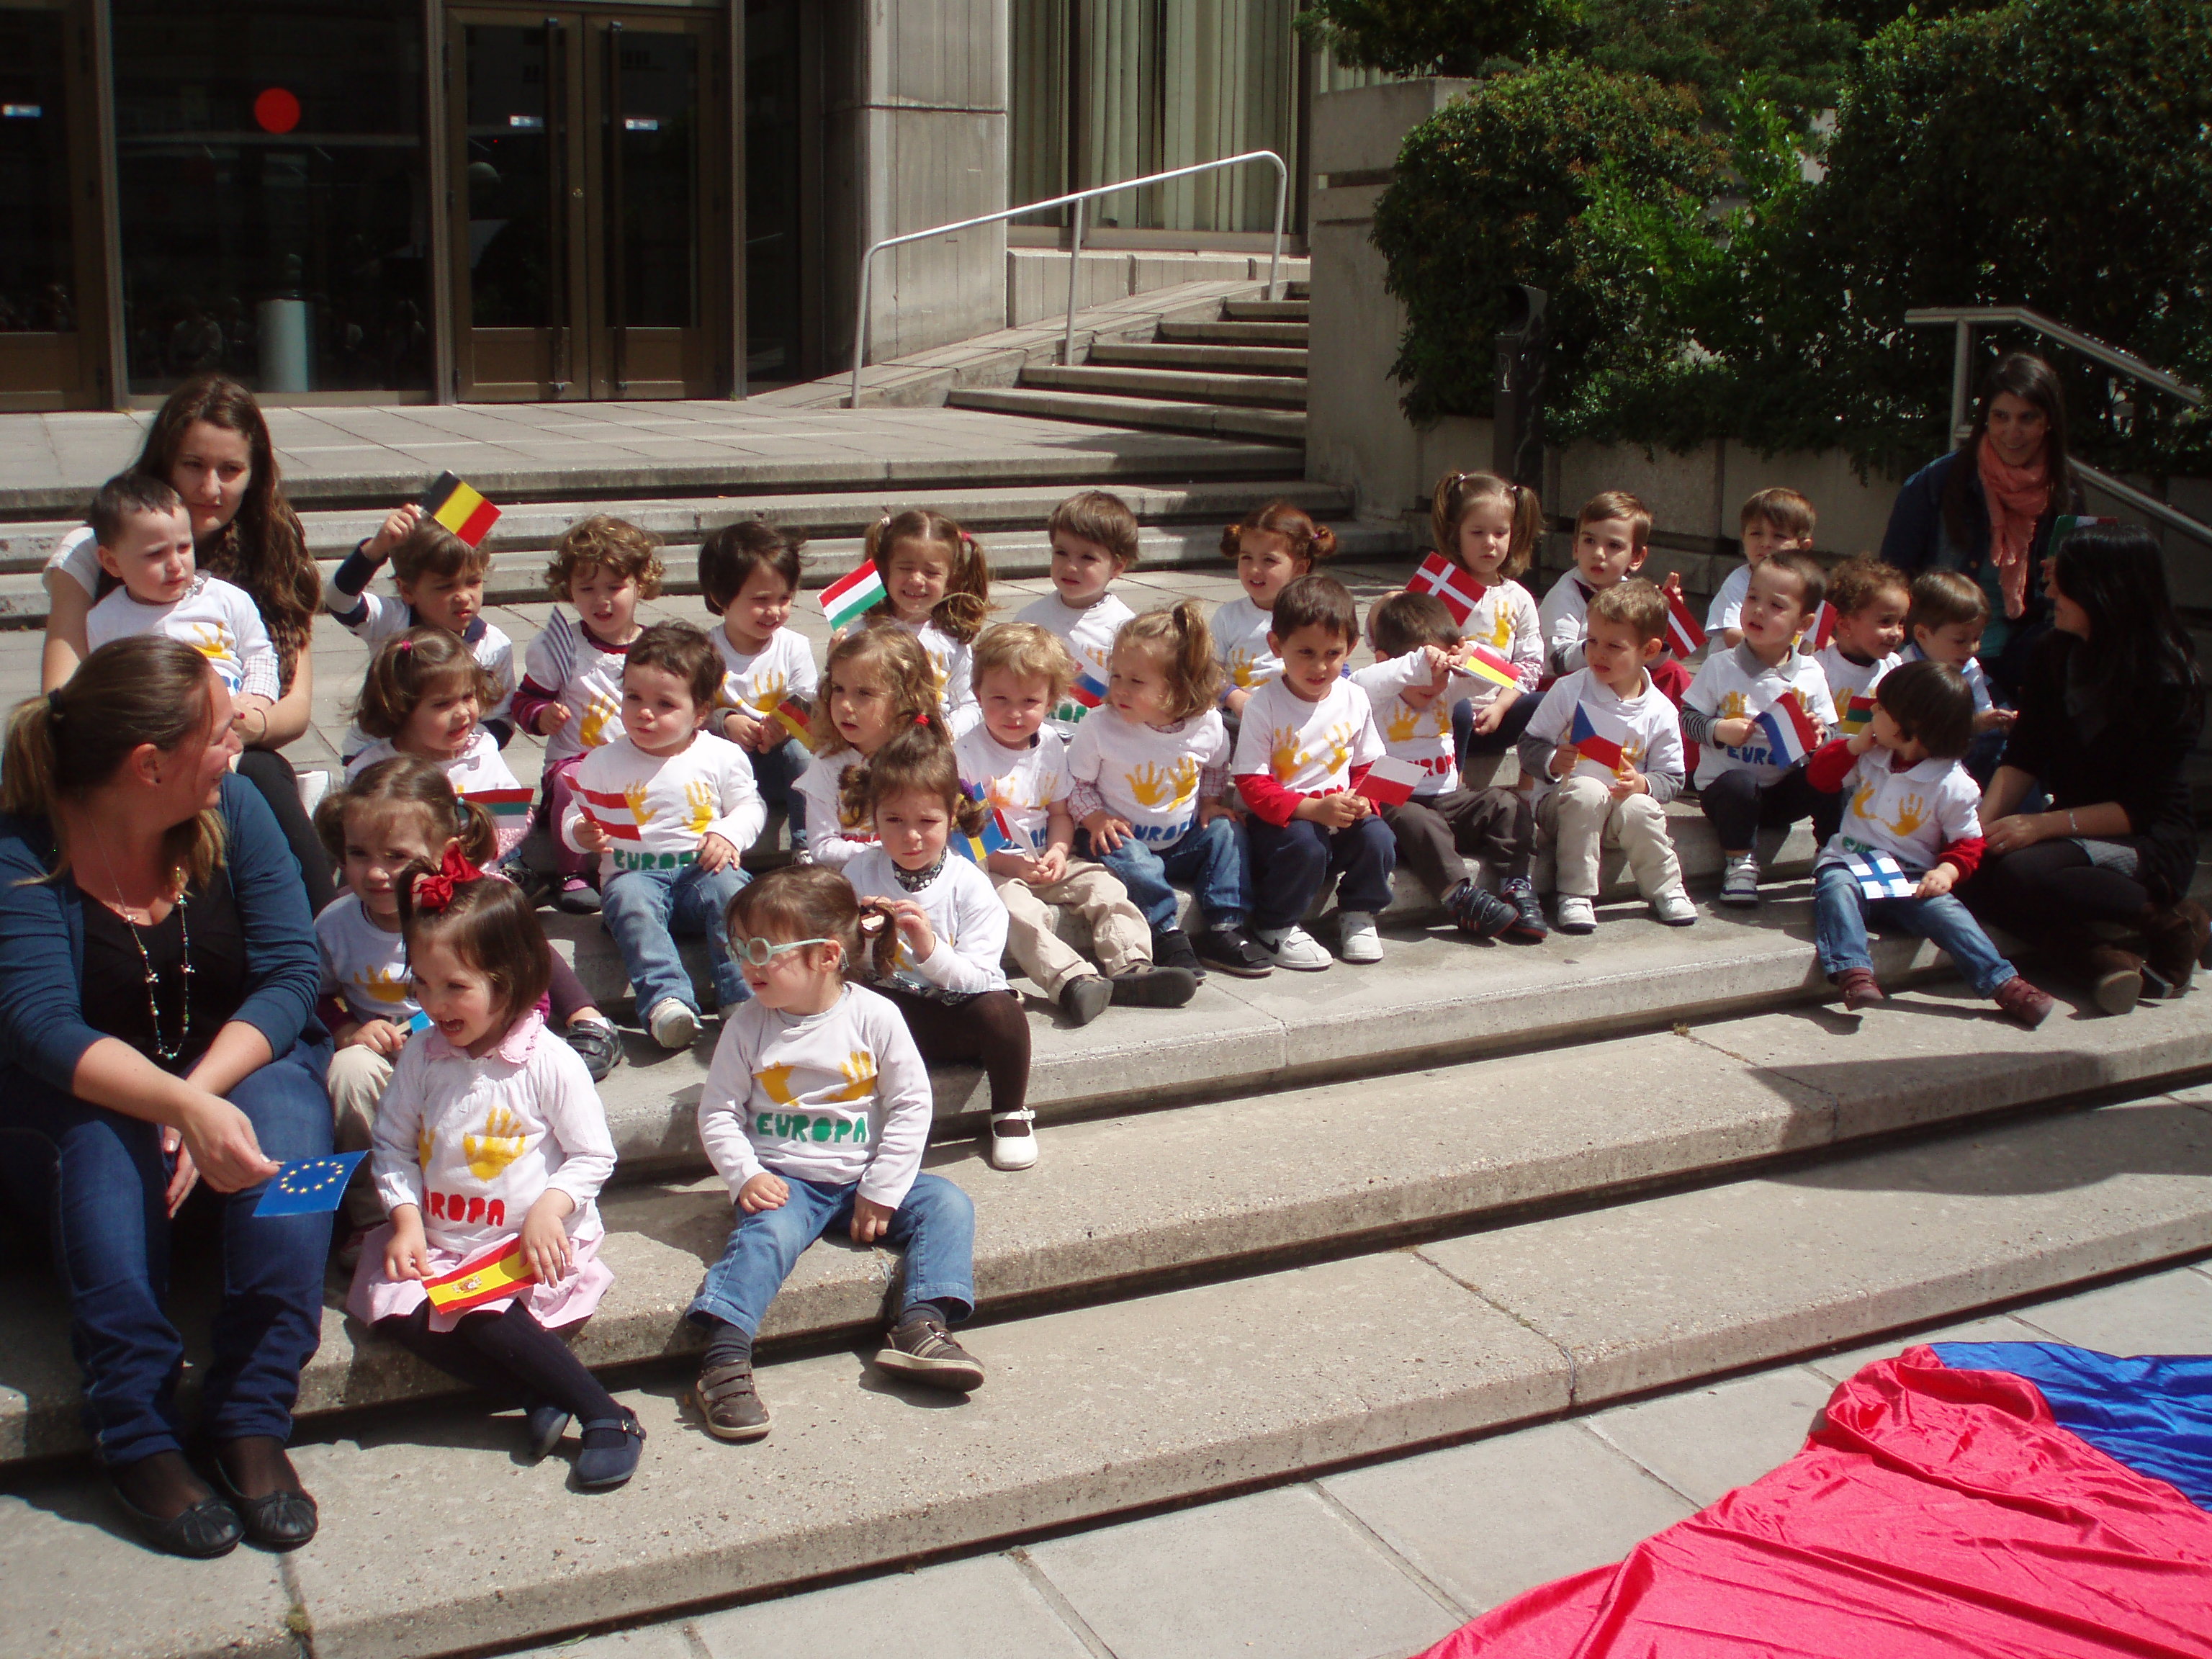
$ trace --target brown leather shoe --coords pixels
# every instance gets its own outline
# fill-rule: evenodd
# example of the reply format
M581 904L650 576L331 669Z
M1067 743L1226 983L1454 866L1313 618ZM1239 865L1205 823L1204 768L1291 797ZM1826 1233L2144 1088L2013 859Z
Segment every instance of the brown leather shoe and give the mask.
M2116 946L2100 944L2087 951L2085 966L2095 1003L2106 1014L2120 1015L2130 1012L2142 995L2145 963L2141 957Z
M2170 908L2148 908L2138 921L2144 940L2143 957L2147 968L2175 994L2186 988L2193 970L2204 958L2208 945L2212 944L2212 916L2197 902L2185 899Z
M1847 1013L1856 1014L1873 1006L1887 1000L1874 974L1865 969L1848 969L1838 975L1836 981L1842 994L1844 1009Z

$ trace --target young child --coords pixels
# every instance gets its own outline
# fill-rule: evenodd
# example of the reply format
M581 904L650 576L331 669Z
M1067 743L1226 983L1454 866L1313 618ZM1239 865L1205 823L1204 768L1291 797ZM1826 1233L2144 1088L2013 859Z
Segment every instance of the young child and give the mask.
M546 574L548 592L575 607L574 619L556 608L525 653L524 677L511 705L517 726L546 738L538 812L556 834L556 907L573 914L588 914L599 908L600 898L590 878L598 860L563 843L557 829L573 809L574 775L584 756L608 741L620 731L624 655L641 630L635 614L639 603L657 596L664 572L657 538L623 520L598 514L575 523L560 539Z
M232 694L234 716L242 738L250 744L266 730L269 714L279 695L278 661L252 599L240 587L198 571L189 515L176 491L162 480L129 471L107 481L93 502L88 515L101 571L119 584L93 605L86 619L88 653L118 638L156 633L190 645L207 657Z
M927 653L946 724L956 737L971 727L979 717L971 687L971 645L989 616L989 569L978 542L951 519L928 508L910 508L880 520L869 530L865 546L885 586L885 597L872 614L888 618L915 636Z
M1606 491L1586 501L1577 517L1573 552L1575 568L1563 574L1549 589L1540 608L1549 674L1562 675L1583 668L1587 605L1595 594L1615 586L1641 568L1648 556L1653 516L1642 500L1626 491Z
M719 732L746 752L767 810L785 812L792 848L798 853L805 847L805 805L793 787L812 758L810 748L775 718L777 708L787 701L811 713L819 683L807 640L787 624L800 580L802 538L754 520L723 527L705 538L698 556L699 586L708 611L722 618L722 626L710 635L725 670L715 718Z
M1009 1170L1031 1168L1038 1157L1031 1111L1025 1106L1031 1043L1026 1015L1000 969L1008 931L1008 914L983 870L948 848L951 833L974 834L986 811L963 792L951 748L934 725L917 723L896 732L865 765L848 775L844 786L849 805L867 811L878 842L844 866L844 874L861 900L879 899L895 923L896 950L878 959L879 990L903 1015L922 1055L927 1061L981 1065L991 1084L988 1154L993 1167Z
M1786 551L1811 552L1816 520L1811 503L1796 490L1778 487L1757 491L1745 501L1740 513L1740 533L1745 563L1729 573L1710 605L1705 629L1717 648L1732 647L1741 642L1740 614L1752 574L1774 553Z
M1988 596L1975 580L1957 570L1933 569L1923 572L1912 580L1905 623L1906 642L1901 653L1902 661L1934 660L1954 668L1965 679L1974 699L1973 741L1964 761L1970 775L1985 787L1996 765L2005 738L2016 716L2014 710L1997 705L1978 655L1989 617Z
M1185 600L1168 611L1149 611L1122 625L1109 660L1108 699L1079 726L1067 756L1072 812L1083 828L1075 850L1104 865L1126 889L1152 929L1152 957L1159 966L1200 972L1200 963L1243 978L1266 975L1272 964L1243 930L1250 901L1244 828L1226 801L1232 750L1216 701L1222 672L1197 602ZM1194 941L1181 929L1175 880L1194 884L1205 925Z
M841 1226L856 1245L880 1244L905 1254L899 1313L875 1359L878 1367L912 1382L963 1394L982 1385L984 1369L947 1334L972 1311L973 1205L956 1184L921 1170L933 1109L927 1067L897 1009L849 977L861 954L862 910L844 878L826 867L798 866L769 872L732 900L726 923L753 996L720 1039L696 1109L702 1142L736 1204L736 1224L686 1314L707 1337L694 1399L709 1432L726 1441L755 1441L768 1434L771 1419L755 1388L751 1343L775 1293L805 1248ZM871 904L864 913L881 946L892 936L884 908Z
M1796 637L1820 611L1826 580L1819 562L1807 553L1773 553L1753 572L1740 616L1741 642L1706 657L1680 708L1682 737L1701 746L1697 780L1701 806L1720 840L1725 861L1721 901L1732 905L1755 905L1759 901L1756 836L1759 828L1783 826L1810 815L1818 799L1800 763L1789 763L1771 752L1756 720L1784 697L1796 697L1817 734L1832 706L1819 663L1796 650Z
M1898 666L1876 684L1872 715L1864 730L1825 744L1807 765L1811 786L1849 799L1840 830L1821 849L1815 868L1816 940L1820 963L1853 1015L1883 1000L1868 950L1868 921L1893 923L1940 946L1980 994L2029 1030L2039 1025L2055 1006L2052 998L2025 980L1999 953L1952 890L1975 872L1984 846L1978 813L1980 791L1960 763L1971 739L1973 705L1970 690L1954 667L1925 659ZM1910 896L1869 898L1850 860L1884 853L1917 883Z
M1221 545L1224 556L1234 559L1243 596L1218 606L1211 621L1212 647L1224 675L1222 702L1233 730L1252 694L1279 675L1283 665L1267 641L1275 601L1287 582L1312 573L1317 564L1333 556L1337 544L1334 533L1289 501L1278 500L1254 511L1224 532Z
M1873 694L1881 679L1902 660L1897 653L1905 638L1905 621L1909 604L1909 583L1902 573L1873 557L1863 556L1842 562L1828 573L1826 602L1837 615L1831 641L1814 653L1827 683L1837 733L1848 738L1863 730L1873 708ZM1838 831L1843 808L1841 800L1822 796L1812 816L1815 837L1824 844Z
M705 934L719 1009L726 1020L746 994L720 922L728 902L746 878L738 862L761 832L766 815L744 751L702 729L723 678L720 659L703 634L687 624L665 622L642 629L629 648L622 679L622 735L586 755L574 774L573 802L561 822L567 844L599 858L603 922L620 949L642 1024L663 1048L686 1049L696 1036L699 1013L692 982L673 942L677 933Z
M421 626L440 629L459 638L490 677L495 689L481 716L497 744L503 749L514 733L510 707L516 684L513 644L507 635L483 617L483 588L491 556L480 545L473 548L408 502L395 509L375 535L359 544L329 578L323 591L325 609L373 651L385 641ZM396 601L365 591L386 558L390 558ZM349 761L358 746L349 733L345 753Z
M1349 592L1330 576L1297 577L1276 596L1267 643L1284 669L1247 702L1232 772L1252 820L1247 830L1253 863L1252 937L1276 966L1303 971L1326 969L1330 955L1299 925L1330 876L1338 878L1339 957L1351 964L1378 963L1382 954L1374 918L1390 901L1396 842L1366 797L1355 792L1370 766L1386 752L1366 691L1341 673L1359 638L1356 609Z
M438 870L411 864L397 878L398 914L412 986L429 1024L405 1044L376 1113L372 1170L390 1223L367 1241L347 1298L347 1310L382 1335L466 1383L520 1397L534 1456L550 1452L574 1416L582 1424L574 1477L586 1491L620 1486L636 1469L645 1431L553 1332L588 1318L613 1279L597 1253L605 1231L594 1201L617 1162L603 1108L581 1060L562 1043L547 1041L536 1005L545 992L548 946L528 900L514 884L476 870L451 848ZM432 1288L466 1264L489 1265L513 1261L510 1295L479 1295L465 1308L436 1306Z
M1544 637L1537 602L1516 579L1528 569L1544 528L1541 506L1535 491L1489 472L1453 472L1439 481L1432 501L1431 530L1436 544L1471 580L1482 595L1457 631L1461 639L1507 658L1521 678L1518 688L1502 688L1486 679L1471 679L1446 702L1460 755L1502 753L1513 746L1535 706L1533 694L1546 671ZM1377 709L1387 700L1377 695Z
M1117 495L1091 489L1070 497L1054 508L1048 523L1053 592L1019 611L1017 621L1043 628L1063 641L1073 660L1077 678L1088 676L1104 686L1112 648L1120 629L1135 613L1109 590L1111 582L1137 565L1141 534L1137 517ZM1079 701L1063 690L1048 720L1064 741L1073 738L1075 728L1099 699Z
M1464 641L1445 605L1428 593L1401 592L1373 606L1368 627L1377 663L1352 675L1352 682L1368 694L1388 754L1419 768L1422 775L1410 800L1378 808L1395 838L1398 855L1439 898L1456 927L1476 937L1541 940L1548 933L1539 899L1528 877L1535 831L1528 795L1511 788L1458 788L1451 716L1469 689L1490 684L1456 670L1452 657ZM1498 892L1487 891L1472 878L1462 855L1480 858L1497 874Z
M1022 971L1062 1009L1073 1026L1085 1025L1109 1004L1180 1007L1195 994L1197 977L1186 969L1153 967L1149 926L1119 881L1099 863L1071 856L1074 833L1065 746L1045 717L1065 696L1077 669L1060 639L1036 624L1017 622L988 628L977 640L972 666L982 718L954 744L961 788L993 811L1012 846L988 853L985 866L1008 914L1011 950ZM1048 904L1072 911L1087 924L1103 974L1059 938L1046 911Z
M1565 934L1594 932L1602 848L1621 848L1640 892L1662 923L1685 927L1697 920L1667 827L1665 806L1682 788L1684 763L1678 711L1648 672L1665 646L1668 605L1662 592L1649 582L1632 579L1597 593L1589 604L1583 667L1553 683L1529 723L1519 750L1522 770L1545 786L1535 809L1538 822L1554 846L1558 924ZM1577 714L1595 735L1577 744Z
M830 647L823 677L826 690L813 716L814 758L795 784L809 825L806 859L837 869L875 843L874 829L863 812L847 816L842 784L848 773L866 763L895 731L919 722L933 722L948 742L932 665L914 634L880 621L845 633Z
M479 714L497 695L493 678L455 634L427 625L387 641L373 658L355 708L355 724L365 742L345 765L349 780L374 763L400 753L436 764L464 800L473 802L490 815L499 836L495 851L478 862L502 863L513 854L528 831L529 801Z

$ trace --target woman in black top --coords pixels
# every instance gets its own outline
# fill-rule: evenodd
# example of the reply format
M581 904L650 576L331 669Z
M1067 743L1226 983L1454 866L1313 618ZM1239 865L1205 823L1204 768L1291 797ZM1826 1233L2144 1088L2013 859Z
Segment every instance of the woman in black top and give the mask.
M2097 526L2074 532L2048 562L2045 581L2053 630L2029 656L2019 716L1982 804L1986 854L1964 898L1977 914L2046 949L2093 984L2099 1006L2115 1014L2131 1008L2141 994L2169 995L2183 988L2212 936L2212 918L2187 896L2197 859L2197 832L2185 769L2203 724L2203 685L2191 647L2174 613L2159 547L2143 530ZM2051 797L2046 811L2022 815L2014 809L2039 782ZM2100 938L2094 924L2114 924L2134 935L2139 951Z

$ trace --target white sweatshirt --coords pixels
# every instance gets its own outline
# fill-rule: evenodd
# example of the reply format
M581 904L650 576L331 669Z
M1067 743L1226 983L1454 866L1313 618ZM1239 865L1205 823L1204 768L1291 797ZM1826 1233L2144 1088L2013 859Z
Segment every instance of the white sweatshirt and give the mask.
M793 784L805 804L808 843L803 854L806 861L839 869L877 842L872 818L848 817L842 799L842 783L848 769L867 763L865 757L849 748L834 755L815 757Z
M895 966L896 979L909 987L969 994L1007 988L1001 964L1009 927L1008 914L988 875L961 856L947 852L937 875L924 887L911 892L899 884L890 854L879 846L866 849L844 866L844 872L860 898L908 899L921 906L935 937L935 947L927 959L916 963L902 941Z
M580 620L566 615L556 607L526 650L523 672L525 683L570 710L570 719L546 737L544 755L546 767L600 746L621 734L622 678L628 656L627 647L609 647L590 635Z
M757 716L767 717L787 697L811 705L817 694L818 673L808 641L798 631L787 627L777 629L765 647L756 653L744 653L730 641L726 628L717 627L708 635L724 666L724 678L716 702L720 708L740 708Z
M951 735L957 738L980 720L980 708L971 685L972 646L957 640L929 620L917 625L893 617L898 625L915 636L929 659L942 712Z
M1066 771L1065 744L1049 726L1040 729L1027 745L1017 750L1001 744L985 725L979 724L958 739L954 752L962 786L971 793L981 791L983 800L998 812L1009 837L1020 848L1041 853L1048 842L1050 810L1054 804L1066 805L1072 787Z
M1587 606L1595 592L1583 583L1577 571L1571 569L1561 575L1547 592L1540 608L1540 621L1543 634L1547 672L1556 674L1570 673L1584 666L1583 649L1587 635Z
M1478 690L1499 690L1492 682L1460 672L1449 675L1434 699L1420 708L1403 699L1407 688L1427 684L1431 674L1425 658L1416 650L1376 662L1352 674L1352 681L1368 693L1376 724L1389 755L1422 769L1422 779L1414 790L1416 798L1437 794L1455 788L1459 768L1450 711L1459 700L1474 696Z
M1017 614L1016 621L1042 627L1059 637L1068 649L1079 677L1088 673L1103 684L1107 681L1113 644L1122 624L1133 618L1134 612L1109 590L1088 607L1078 610L1065 605L1056 592L1046 594ZM1076 728L1091 710L1071 696L1063 698L1050 714L1051 724L1064 739L1071 739Z
M1249 597L1242 596L1218 605L1209 623L1216 658L1224 670L1224 690L1254 690L1276 678L1282 672L1282 661L1268 645L1268 635L1273 628L1272 611L1261 610Z
M701 838L712 833L727 840L740 855L753 844L765 823L766 811L744 751L726 740L701 731L678 754L665 757L645 754L625 734L587 755L575 773L573 800L560 825L564 843L580 852L577 834L586 815L599 822L615 840L599 856L602 881L629 870L676 870L694 862Z
M1816 659L1791 649L1778 665L1768 666L1753 655L1748 644L1717 650L1705 658L1684 698L1684 708L1697 710L1714 720L1759 716L1786 696L1796 697L1817 728L1830 726L1832 704L1824 676ZM1763 786L1779 778L1786 769L1771 754L1765 738L1755 731L1744 749L1731 749L1709 739L1702 743L1696 781L1700 789L1726 771L1747 767Z
M1480 646L1510 660L1518 677L1522 693L1533 691L1547 671L1544 626L1538 605L1525 586L1510 579L1488 587L1460 629L1464 642ZM1504 688L1487 679L1470 676L1469 689L1451 690L1447 708L1464 697L1472 700L1479 708L1486 706Z

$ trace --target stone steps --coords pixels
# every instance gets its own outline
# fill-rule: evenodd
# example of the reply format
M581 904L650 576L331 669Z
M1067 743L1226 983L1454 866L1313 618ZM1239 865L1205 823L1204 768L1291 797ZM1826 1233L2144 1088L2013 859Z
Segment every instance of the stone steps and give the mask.
M1165 342L1115 343L1101 341L1093 345L1085 361L1092 364L1188 369L1198 371L1304 376L1307 368L1307 352L1302 348L1236 345L1176 343Z
M949 406L1075 422L1094 426L1161 429L1210 435L1255 438L1302 447L1306 426L1304 410L1280 410L1015 387L957 389L947 397ZM1273 325L1218 325L1222 326L1267 327Z
M1165 343L1273 346L1305 348L1308 343L1308 325L1303 322L1214 321L1164 321L1159 325L1157 337Z
M1276 301L1229 300L1224 302L1223 317L1231 321L1307 322L1310 316L1310 302L1304 299L1287 299Z
M1020 386L1049 390L1212 402L1224 404L1292 408L1303 410L1307 404L1307 382L1304 378L1282 375L1215 373L1136 367L1100 366L1094 362L1073 366L1034 366L1023 370Z

